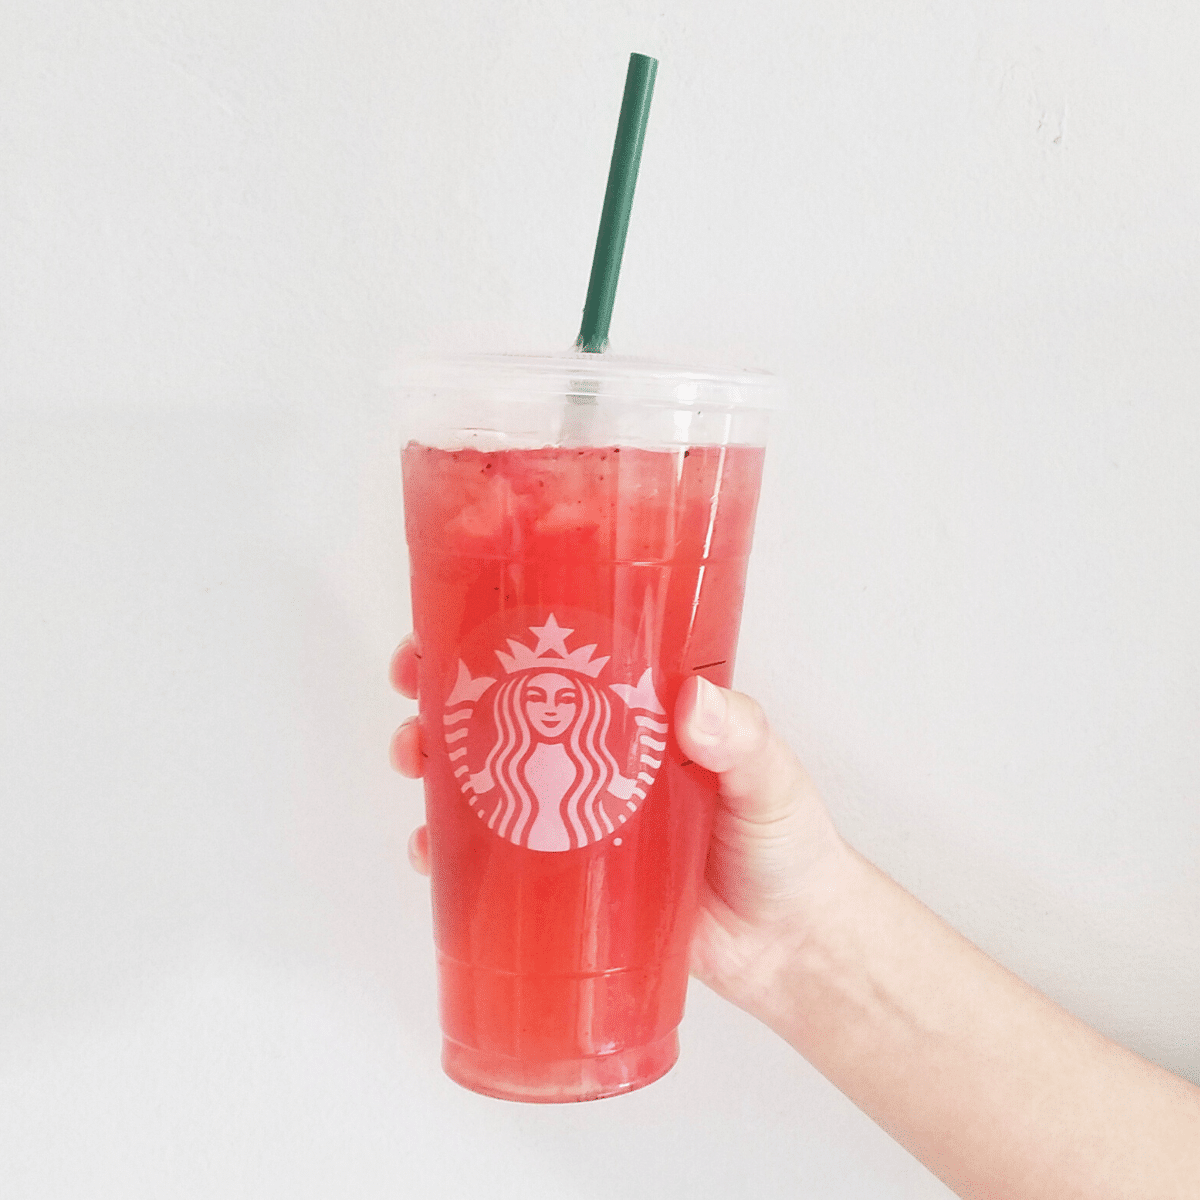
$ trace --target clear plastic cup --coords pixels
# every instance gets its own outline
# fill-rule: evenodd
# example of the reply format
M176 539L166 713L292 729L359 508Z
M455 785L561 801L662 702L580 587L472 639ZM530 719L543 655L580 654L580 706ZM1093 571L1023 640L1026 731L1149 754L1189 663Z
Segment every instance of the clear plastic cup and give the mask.
M542 358L480 357L412 364L403 373L409 439L402 453L414 625L420 658L420 714L445 1072L459 1083L488 1095L524 1101L578 1101L631 1091L658 1078L675 1063L688 974L688 954L715 800L714 777L684 758L671 731L673 706L682 681L694 673L726 686L730 684L769 416L777 395L774 378L757 372L719 373L585 354Z

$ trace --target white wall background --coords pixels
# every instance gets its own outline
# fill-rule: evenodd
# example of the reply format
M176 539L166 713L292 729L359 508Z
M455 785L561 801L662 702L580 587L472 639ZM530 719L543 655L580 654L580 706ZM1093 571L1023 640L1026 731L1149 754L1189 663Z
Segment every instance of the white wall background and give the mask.
M405 346L558 350L576 333L626 61L633 49L662 59L613 330L617 351L770 366L796 385L770 456L738 672L809 761L842 828L858 846L995 956L1110 1035L1200 1081L1200 346L1200 88L1195 71L1200 19L1189 3L859 0L855 3L412 3L317 0L3 0L0 35L0 1194L27 1197L941 1197L943 1188L767 1031L694 986L677 1070L626 1099L559 1110L501 1104L460 1091L440 1076L426 888L402 856L420 793L386 768L387 738L411 707L388 692L385 663L408 621L394 406L379 379Z

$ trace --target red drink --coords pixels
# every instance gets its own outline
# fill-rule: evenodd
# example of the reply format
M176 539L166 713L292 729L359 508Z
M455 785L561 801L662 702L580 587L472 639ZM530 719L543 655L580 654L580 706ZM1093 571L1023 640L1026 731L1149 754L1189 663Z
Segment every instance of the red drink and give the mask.
M656 451L631 447L443 450L413 442L402 454L414 621L420 652L421 713L445 1070L476 1091L516 1100L583 1100L631 1090L658 1078L674 1063L687 979L687 954L708 842L714 793L712 776L684 760L669 726L678 688L694 672L727 686L731 676L764 451L746 446L695 446Z

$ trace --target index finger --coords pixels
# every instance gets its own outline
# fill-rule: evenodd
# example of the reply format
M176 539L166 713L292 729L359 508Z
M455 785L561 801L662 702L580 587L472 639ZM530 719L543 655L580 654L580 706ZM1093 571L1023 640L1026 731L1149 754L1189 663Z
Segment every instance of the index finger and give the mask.
M416 649L414 635L410 634L400 643L391 660L389 674L392 685L398 692L410 699L418 698L418 676L419 656Z

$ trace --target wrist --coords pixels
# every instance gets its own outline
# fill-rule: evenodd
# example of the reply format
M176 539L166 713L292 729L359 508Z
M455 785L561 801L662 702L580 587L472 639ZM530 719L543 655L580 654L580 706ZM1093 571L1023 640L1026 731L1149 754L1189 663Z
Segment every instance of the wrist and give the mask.
M797 999L815 988L835 987L834 976L845 971L848 944L853 942L846 929L847 917L859 907L870 864L836 835L817 858L806 865L799 888L772 904L770 913L758 913L746 920L730 909L725 912L720 932L729 947L738 952L719 955L720 970L706 969L707 964L697 964L696 974L718 993L792 1042L792 1027L799 1016Z
M777 932L776 945L764 964L769 965L756 996L759 1019L793 1044L812 1016L805 998L846 991L849 975L856 973L857 945L853 927L868 905L871 865L846 843L840 842L837 851L824 856L809 874L801 903Z

